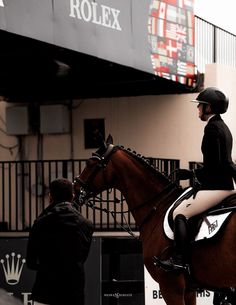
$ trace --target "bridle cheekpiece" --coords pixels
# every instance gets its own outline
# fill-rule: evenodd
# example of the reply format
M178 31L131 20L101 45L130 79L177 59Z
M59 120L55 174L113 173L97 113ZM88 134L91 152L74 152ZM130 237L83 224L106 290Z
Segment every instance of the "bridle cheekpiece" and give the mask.
M101 169L105 169L110 159L111 154L116 151L116 146L112 145L114 144L110 144L106 147L106 151L101 155L97 152L93 153L91 158L88 160L96 160L97 162L89 176L85 181L80 178L81 174L74 179L74 183L79 183L80 187L79 194L76 194L77 199L75 200L80 204L78 205L82 205L88 201L88 199L96 195L96 192L91 185L91 183L95 178L100 171Z

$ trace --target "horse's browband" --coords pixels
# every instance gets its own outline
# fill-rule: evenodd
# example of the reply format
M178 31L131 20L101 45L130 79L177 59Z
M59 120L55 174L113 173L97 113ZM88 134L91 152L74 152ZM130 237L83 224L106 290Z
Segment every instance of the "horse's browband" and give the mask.
M108 164L107 163L111 154L116 151L118 147L113 145L114 144L109 144L109 145L106 150L104 154L103 155L99 155L101 154L94 152L96 153L93 153L91 158L89 159L93 159L95 158L97 159L104 164Z

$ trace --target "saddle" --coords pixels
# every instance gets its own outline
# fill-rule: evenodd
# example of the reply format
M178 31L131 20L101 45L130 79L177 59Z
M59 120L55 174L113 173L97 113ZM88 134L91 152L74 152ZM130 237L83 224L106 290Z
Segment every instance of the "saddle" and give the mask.
M236 211L236 194L232 194L224 199L224 200L217 205L212 208L207 210L200 214L190 218L188 221L189 236L191 241L196 241L204 239L209 239L216 235L220 230L226 223L233 211ZM174 209L184 200L190 198L194 193L195 191L191 186L184 191L168 210L165 216L163 225L166 236L171 239L174 239L173 228L174 227L173 214Z

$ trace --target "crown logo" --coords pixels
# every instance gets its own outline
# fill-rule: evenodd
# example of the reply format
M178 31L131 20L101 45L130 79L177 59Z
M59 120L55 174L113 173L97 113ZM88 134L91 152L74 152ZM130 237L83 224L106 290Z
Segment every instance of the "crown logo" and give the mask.
M0 262L2 265L4 271L6 282L10 285L15 285L20 282L19 281L22 271L24 264L26 261L25 259L21 259L21 255L19 254L16 255L13 251L11 254L12 255L7 254L5 255L6 261L6 263L3 262L5 262L4 259L1 259Z

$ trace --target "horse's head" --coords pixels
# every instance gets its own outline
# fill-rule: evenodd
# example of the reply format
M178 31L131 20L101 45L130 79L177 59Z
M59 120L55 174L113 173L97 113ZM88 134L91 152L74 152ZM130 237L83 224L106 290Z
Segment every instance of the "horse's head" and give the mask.
M165 176L151 166L148 159L130 150L120 146L113 145L113 140L110 135L105 142L101 137L101 147L94 153L93 153L91 158L86 161L86 166L80 175L75 178L74 184L76 196L76 201L82 204L88 199L95 196L105 190L113 187L119 189L126 199L132 204L143 202L151 198L155 198L157 194L161 192L170 182Z
M100 142L100 148L96 152L92 154L92 157L87 160L86 165L84 169L81 174L74 179L74 188L76 197L75 201L81 205L88 199L96 195L106 189L110 187L109 182L107 178L107 173L106 168L111 156L116 150L117 147L113 145L113 140L110 134L105 142L101 137Z

